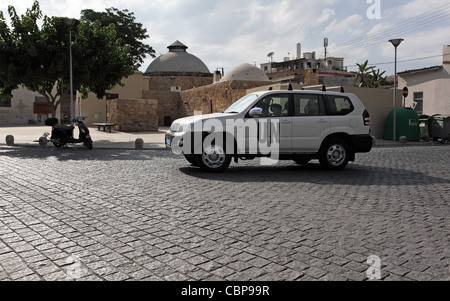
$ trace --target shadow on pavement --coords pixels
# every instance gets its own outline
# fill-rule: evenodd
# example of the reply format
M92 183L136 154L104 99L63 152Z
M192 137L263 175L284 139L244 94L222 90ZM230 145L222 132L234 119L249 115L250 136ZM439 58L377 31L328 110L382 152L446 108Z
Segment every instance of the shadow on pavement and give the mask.
M389 167L371 166L353 164L349 164L346 169L339 171L332 171L323 169L319 164L314 161L305 166L280 162L279 165L269 166L259 166L256 164L249 166L244 166L232 165L226 172L217 174L204 172L200 168L193 166L181 167L179 170L183 173L194 178L236 183L250 183L248 182L261 183L268 182L272 183L277 182L284 183L288 182L293 183L309 183L325 185L381 186L415 186L419 185L449 184L448 179L436 177L420 172L416 172L412 173L411 170L393 168Z
M101 148L89 150L80 145L78 146L59 148L51 147L42 148L36 147L10 147L0 148L0 156L7 156L25 159L46 159L51 158L60 161L66 161L73 160L77 161L96 160L102 161L123 160L151 160L163 157L168 157L172 155L172 153L164 149L155 149L151 150L147 149L140 150L132 149L101 149Z

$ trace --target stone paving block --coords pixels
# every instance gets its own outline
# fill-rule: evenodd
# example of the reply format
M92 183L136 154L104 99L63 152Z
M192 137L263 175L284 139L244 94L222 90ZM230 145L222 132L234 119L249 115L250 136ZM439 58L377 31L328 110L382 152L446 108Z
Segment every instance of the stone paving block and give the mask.
M390 281L427 280L449 280L450 245L448 240L450 211L446 199L450 190L450 175L445 167L450 153L449 145L415 146L400 147L376 147L370 153L358 155L358 160L339 173L322 170L316 160L305 166L297 166L288 161L269 167L260 166L256 161L241 162L222 174L205 174L168 151L97 150L87 155L80 150L68 149L63 150L23 148L0 148L0 162L4 176L0 180L0 280L44 279L66 279L72 264L65 261L72 255L80 259L80 280L99 279L109 281L120 280L277 280L300 281L367 280L368 256L380 256L382 280ZM54 177L61 170L70 170L84 175L85 190L78 192L80 178Z

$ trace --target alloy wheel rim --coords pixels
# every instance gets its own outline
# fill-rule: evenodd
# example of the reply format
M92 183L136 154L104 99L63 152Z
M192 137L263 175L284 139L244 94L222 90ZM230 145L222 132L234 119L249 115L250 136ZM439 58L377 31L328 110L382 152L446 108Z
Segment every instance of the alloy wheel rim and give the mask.
M202 156L203 163L208 167L211 168L218 168L222 166L225 161L226 157L225 152L222 147L214 146L208 146L208 147L204 149Z
M333 166L338 166L342 164L346 158L346 151L344 147L340 145L332 145L328 150L327 155L327 159L329 163Z

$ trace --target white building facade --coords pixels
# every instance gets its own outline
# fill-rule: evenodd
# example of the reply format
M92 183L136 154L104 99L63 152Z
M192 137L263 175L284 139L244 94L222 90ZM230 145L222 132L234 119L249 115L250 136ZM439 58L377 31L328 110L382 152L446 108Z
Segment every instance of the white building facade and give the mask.
M398 73L398 88L403 90L403 87L407 87L409 91L409 95L405 100L405 107L414 107L418 114L431 116L437 114L450 115L450 45L443 46L443 65L420 69L406 71Z

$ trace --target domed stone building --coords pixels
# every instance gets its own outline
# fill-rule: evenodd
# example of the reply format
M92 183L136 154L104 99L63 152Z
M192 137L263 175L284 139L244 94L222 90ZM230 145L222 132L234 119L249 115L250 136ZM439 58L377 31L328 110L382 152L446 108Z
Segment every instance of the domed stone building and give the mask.
M265 73L259 68L247 63L243 64L239 65L234 68L225 74L221 81L242 81L261 82L265 82L270 80Z
M184 115L181 101L180 92L208 85L213 83L213 75L203 61L194 55L187 52L188 47L178 40L167 47L169 52L155 59L148 67L144 75L148 80L148 87L143 92L143 98L154 99L158 100L158 117L160 126L169 126L173 120Z
M168 46L169 52L159 57L152 62L146 70L145 75L150 76L187 76L212 77L211 73L205 64L197 57L187 52L188 47L179 41L178 40Z

